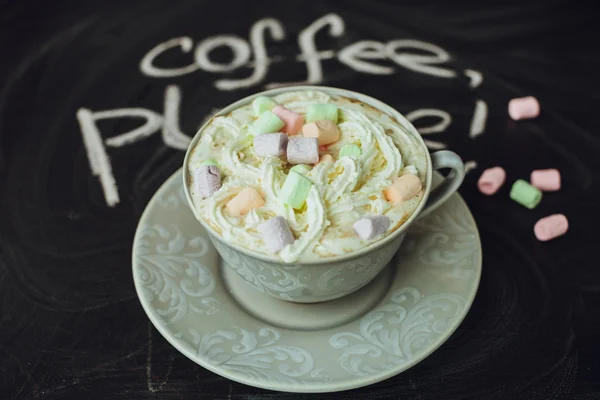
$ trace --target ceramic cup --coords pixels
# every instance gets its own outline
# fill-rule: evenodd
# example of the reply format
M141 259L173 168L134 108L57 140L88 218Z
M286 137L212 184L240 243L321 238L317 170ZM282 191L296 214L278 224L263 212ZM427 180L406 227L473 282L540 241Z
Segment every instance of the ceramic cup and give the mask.
M247 282L261 292L265 292L279 299L295 302L310 303L332 300L349 294L361 288L375 278L390 261L402 243L412 222L435 209L457 190L464 178L464 166L460 156L450 151L440 151L430 155L422 138L412 124L396 110L382 102L366 95L343 89L315 86L292 86L258 93L240 100L224 108L217 115L223 115L250 103L258 96L273 96L290 91L312 90L353 99L369 105L391 116L417 138L424 151L427 168L423 199L408 220L398 229L386 237L358 251L346 255L324 258L318 261L288 264L278 259L228 242L216 232L196 213L188 186L190 181L188 166L191 151L198 141L206 125L201 128L191 142L184 160L183 176L185 195L194 214L207 232L227 268L232 268ZM442 168L450 168L451 172L440 185L432 190L432 171Z

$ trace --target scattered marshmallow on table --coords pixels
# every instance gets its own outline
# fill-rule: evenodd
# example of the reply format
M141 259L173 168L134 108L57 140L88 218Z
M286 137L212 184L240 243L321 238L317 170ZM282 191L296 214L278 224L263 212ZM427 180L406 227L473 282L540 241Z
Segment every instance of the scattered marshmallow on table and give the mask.
M284 125L281 131L289 135L294 135L301 131L302 127L304 124L304 118L302 115L287 109L282 106L278 105L272 109L272 112L278 116L284 123Z
M265 133L274 133L279 131L285 125L284 121L271 111L264 111L259 117L252 125L251 130L254 135L257 135Z
M254 148L256 155L260 157L273 156L280 156L285 154L287 149L288 137L286 134L280 133L267 133L265 134L261 134L254 137Z
M353 223L353 227L358 235L365 240L369 240L381 235L386 232L390 225L390 220L388 216L382 215L373 216L365 217Z
M482 174L478 181L478 187L480 191L484 194L489 195L495 194L504 183L506 178L506 173L503 168L499 167L494 167L485 170Z
M306 109L307 121L310 122L321 120L328 120L336 124L338 120L338 109L337 105L333 104L309 104Z
M542 192L538 189L527 182L521 179L519 179L513 183L510 194L510 198L520 204L529 209L533 209L541 202L542 198Z
M560 172L556 169L548 169L544 170L536 170L531 173L530 181L532 185L543 191L556 191L560 190L561 186L561 177Z
M219 168L215 165L209 164L205 164L194 170L194 194L202 197L203 198L209 197L221 187L221 176Z
M295 241L294 237L285 218L281 216L276 216L259 225L258 229L268 249L272 253L276 253L285 247L286 245L291 244Z
M535 97L531 96L526 97L518 98L511 99L508 106L508 110L510 117L514 120L529 119L534 118L538 116L540 112L540 106L538 101Z
M237 195L227 202L226 208L230 215L238 217L242 216L246 214L253 209L264 206L265 202L261 195L254 188L250 187L246 187L240 191Z
M271 111L277 104L271 98L264 96L259 96L253 100L252 105L254 111L257 116L260 116L263 112L267 111Z
M422 188L422 183L418 177L412 174L406 174L399 177L389 186L385 189L384 194L387 200L393 203L397 203L401 201L406 201L419 193Z
M290 137L288 142L287 151L287 159L290 164L316 164L319 160L318 142L316 138L308 138L297 136L299 137Z
M279 193L279 196L284 203L295 209L301 209L312 187L312 181L300 173L294 171L290 171Z
M567 232L568 228L568 221L566 217L562 214L555 214L541 219L535 224L534 229L534 233L538 240L543 241L547 241L563 235Z
M339 140L340 135L338 126L333 122L329 120L319 120L303 125L302 132L304 137L313 137L318 139L319 146L327 145L335 142Z

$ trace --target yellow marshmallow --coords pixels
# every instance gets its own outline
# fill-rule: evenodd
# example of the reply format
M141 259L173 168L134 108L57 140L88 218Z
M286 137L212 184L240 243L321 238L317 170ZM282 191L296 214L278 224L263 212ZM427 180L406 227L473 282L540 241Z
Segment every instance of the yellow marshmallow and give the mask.
M417 176L410 174L406 174L396 179L391 185L386 188L384 193L387 200L392 203L396 203L407 200L416 195L421 191L422 187L421 181Z
M242 216L246 214L253 209L263 206L265 202L261 195L252 187L246 187L240 191L237 195L227 202L226 208L230 215L238 217Z
M329 120L321 120L313 122L304 125L302 129L303 135L305 137L310 137L317 138L320 146L330 144L335 142L339 140L340 135L338 126L333 122Z

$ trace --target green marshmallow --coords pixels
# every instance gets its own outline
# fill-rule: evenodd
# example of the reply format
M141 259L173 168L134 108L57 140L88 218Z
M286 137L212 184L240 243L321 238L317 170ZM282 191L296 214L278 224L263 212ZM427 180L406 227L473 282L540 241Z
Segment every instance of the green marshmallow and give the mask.
M212 159L208 159L202 163L202 165L206 165L210 166L210 165L219 167L218 166L216 160Z
M540 202L542 198L542 192L538 189L527 182L520 179L515 181L511 189L510 198L515 201L529 209L535 208Z
M339 155L339 157L349 156L350 157L359 157L362 153L362 151L360 147L354 144L345 144L341 149Z
M306 175L307 173L311 171L312 168L307 165L303 164L298 164L290 169L290 172L296 172L302 175Z
M312 104L307 107L306 120L310 122L321 120L329 120L337 124L338 118L338 107L334 104Z
M253 100L252 105L254 112L257 116L260 116L263 112L267 111L271 111L277 104L271 98L264 96L259 96Z
M251 130L254 135L257 135L265 133L275 133L279 131L285 124L278 116L271 111L264 111L259 117L253 124Z
M312 186L312 182L306 177L295 171L290 171L280 191L280 197L284 203L295 209L299 209L303 206Z

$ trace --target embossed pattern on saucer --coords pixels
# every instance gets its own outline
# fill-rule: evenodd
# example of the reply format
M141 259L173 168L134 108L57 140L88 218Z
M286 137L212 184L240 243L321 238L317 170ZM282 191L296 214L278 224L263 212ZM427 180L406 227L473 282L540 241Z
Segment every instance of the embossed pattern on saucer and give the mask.
M221 261L210 240L189 209L184 196L180 170L167 180L151 200L143 214L136 232L133 249L133 273L136 289L143 307L153 324L172 345L196 363L224 377L253 386L274 390L293 392L330 392L351 389L375 383L404 371L431 354L453 333L465 316L475 296L481 273L481 249L477 228L467 207L459 195L455 195L437 210L417 221L411 228L404 244L390 266L395 277L387 290L370 310L351 320L334 327L296 330L276 325L247 312L230 293L221 271ZM246 279L261 282L260 271L249 271ZM348 301L361 301L361 292L350 295Z

